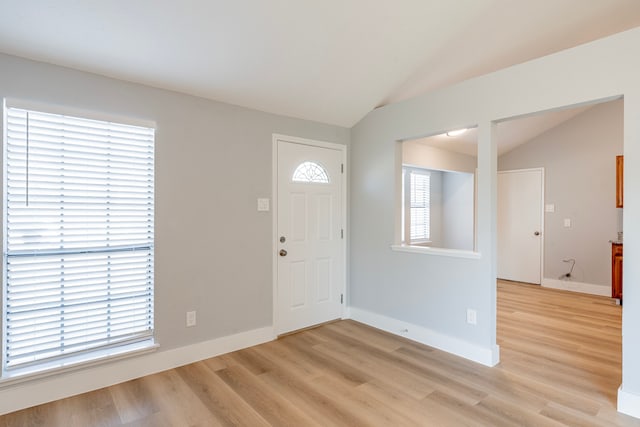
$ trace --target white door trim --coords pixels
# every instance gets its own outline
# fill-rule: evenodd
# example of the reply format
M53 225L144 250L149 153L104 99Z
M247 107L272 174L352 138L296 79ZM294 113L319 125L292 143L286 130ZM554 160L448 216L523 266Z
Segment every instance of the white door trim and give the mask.
M334 149L340 151L341 155L342 163L344 167L341 179L342 191L342 202L341 214L342 228L344 231L344 237L341 242L342 248L342 288L341 292L344 297L341 309L341 318L345 319L347 311L346 309L348 300L347 291L347 238L348 234L347 225L347 196L348 192L347 185L347 149L346 145L278 134L273 134L272 139L272 287L273 293L272 297L273 323L274 336L278 336L281 330L279 323L278 312L278 256L277 252L278 244L277 240L278 211L278 141L282 141L324 148Z
M515 173L524 172L539 171L541 174L541 199L542 199L540 215L541 232L540 249L540 285L542 286L544 279L544 244L546 236L545 231L545 170L543 166L538 168L528 168L509 170L502 171L498 171L498 174L503 173Z

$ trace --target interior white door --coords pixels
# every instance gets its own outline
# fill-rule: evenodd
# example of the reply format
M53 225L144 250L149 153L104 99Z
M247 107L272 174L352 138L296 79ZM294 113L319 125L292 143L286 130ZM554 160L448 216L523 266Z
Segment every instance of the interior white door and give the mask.
M497 276L502 279L537 284L541 284L543 213L543 169L527 169L499 172L498 177L497 258Z
M303 328L342 317L344 283L344 253L342 216L343 150L334 149L283 140L277 140L277 288L276 327L279 334Z

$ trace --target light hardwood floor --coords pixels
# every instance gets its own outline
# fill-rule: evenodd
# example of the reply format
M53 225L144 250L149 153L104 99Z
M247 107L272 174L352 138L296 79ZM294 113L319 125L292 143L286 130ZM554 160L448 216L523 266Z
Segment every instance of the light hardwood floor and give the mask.
M352 321L341 321L284 337L279 340L100 390L0 417L0 426L271 426L560 426L640 426L640 421L615 412L616 392L621 380L621 308L608 299L507 282L498 282L498 340L501 347L501 364L494 368L488 368L434 349L391 335Z

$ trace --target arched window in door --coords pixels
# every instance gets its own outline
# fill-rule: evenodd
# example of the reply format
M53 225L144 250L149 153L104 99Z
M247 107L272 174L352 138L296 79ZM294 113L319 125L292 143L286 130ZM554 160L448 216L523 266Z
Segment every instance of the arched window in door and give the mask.
M296 169L293 175L292 182L308 183L329 183L328 175L326 171L322 166L317 163L309 161L307 161L300 164Z

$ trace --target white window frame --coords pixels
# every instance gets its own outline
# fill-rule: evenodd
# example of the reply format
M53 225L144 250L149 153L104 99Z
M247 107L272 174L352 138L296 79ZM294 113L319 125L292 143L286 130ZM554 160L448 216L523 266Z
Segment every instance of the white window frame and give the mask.
M119 340L111 345L107 342L103 345L54 357L37 360L32 363L22 363L11 369L7 369L7 335L7 314L5 310L7 302L7 279L8 275L7 266L9 252L7 244L7 199L7 162L6 153L8 142L8 131L7 116L8 108L22 109L51 114L57 114L90 120L96 120L104 122L112 122L127 126L147 127L155 134L155 123L119 117L110 117L106 115L39 104L27 103L15 100L5 100L3 107L3 154L4 162L3 201L3 283L2 294L3 298L2 347L3 352L1 357L2 373L0 383L9 382L23 376L39 376L43 371L48 372L58 369L64 370L72 369L79 364L94 363L115 358L120 358L128 354L136 354L153 350L157 347L154 336L153 297L153 224L151 227L151 240L150 244L151 258L150 270L151 285L151 327L149 333L139 334L138 338ZM151 138L151 222L153 223L154 176L154 136ZM83 254L82 250L74 250Z
M425 169L407 166L402 166L402 173L402 230L401 242L406 245L414 245L427 244L431 242L431 174L429 170ZM427 206L423 207L427 209L426 228L426 236L415 238L411 238L411 228L412 224L411 215L412 209L414 209L412 197L411 175L417 175L429 177L429 183L427 193L424 197L428 199Z

